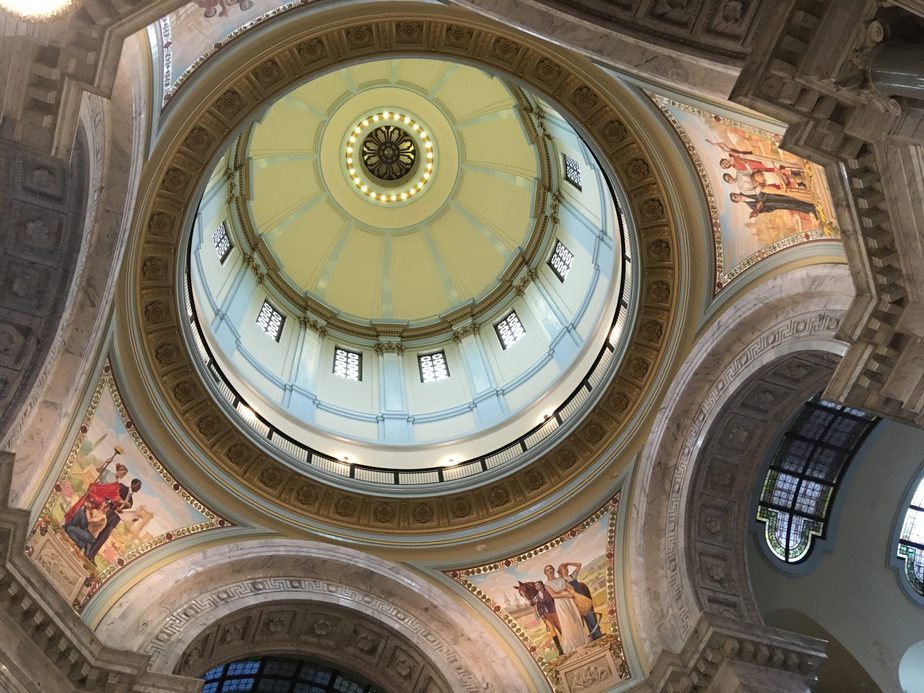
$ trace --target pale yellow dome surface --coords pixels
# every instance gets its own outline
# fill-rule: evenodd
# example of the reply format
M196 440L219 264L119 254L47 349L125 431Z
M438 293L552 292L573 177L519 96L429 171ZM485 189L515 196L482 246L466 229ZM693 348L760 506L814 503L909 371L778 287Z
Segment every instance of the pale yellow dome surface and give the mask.
M245 151L250 186L245 223L278 267L278 273L296 292L326 304L341 316L361 321L391 319L413 323L427 320L487 294L528 239L535 224L539 173L538 148L531 142L519 110L520 102L505 82L473 67L441 61L405 59L374 61L343 69L306 83L275 103L252 129ZM424 131L433 149L417 148L422 163L414 181L430 160L433 172L415 194L391 203L371 198L354 183L347 163L349 139L358 123L382 112L403 114L420 128L416 134L404 121L397 122L414 135Z

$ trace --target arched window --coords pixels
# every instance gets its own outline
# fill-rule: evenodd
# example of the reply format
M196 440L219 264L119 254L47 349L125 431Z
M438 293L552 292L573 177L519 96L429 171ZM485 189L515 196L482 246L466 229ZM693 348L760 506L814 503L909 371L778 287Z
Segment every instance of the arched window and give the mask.
M896 567L902 568L901 573L907 583L905 588L910 588L916 601L924 606L924 476L920 476L910 499L905 499L906 508L898 537L896 560Z
M860 410L828 402L817 395L807 402L784 434L771 462L761 490L756 517L762 524L767 547L775 558L786 564L800 563L808 557L815 537L824 537L834 495L850 461L878 419Z
M203 693L257 692L262 693L379 693L379 689L335 668L311 662L279 657L261 657L241 660L217 666L207 672L204 677Z

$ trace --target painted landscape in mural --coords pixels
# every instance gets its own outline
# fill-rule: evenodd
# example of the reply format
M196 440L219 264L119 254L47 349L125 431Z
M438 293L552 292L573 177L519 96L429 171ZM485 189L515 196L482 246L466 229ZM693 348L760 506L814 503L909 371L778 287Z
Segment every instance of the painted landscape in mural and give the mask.
M591 676L616 682L630 677L619 633L614 584L614 547L618 496L581 524L558 538L524 553L493 564L449 572L450 576L479 598L513 630L543 669L553 686L562 685L566 691L578 688L576 678Z
M63 469L32 533L27 551L79 611L98 587L128 563L157 546L192 533L227 524L182 489L150 452L131 423L114 383L111 368L107 365L92 399L91 404Z
M655 100L677 131L694 160L710 202L716 248L716 290L720 289L746 268L784 248L809 241L840 236L832 220L830 199L820 170L815 170L809 162L779 149L779 136L765 129L724 117L706 110L658 96Z
M195 0L164 17L152 27L162 49L164 78L164 101L168 100L173 91L191 72L198 63L221 47L226 40L273 15L299 5L300 1L268 0Z

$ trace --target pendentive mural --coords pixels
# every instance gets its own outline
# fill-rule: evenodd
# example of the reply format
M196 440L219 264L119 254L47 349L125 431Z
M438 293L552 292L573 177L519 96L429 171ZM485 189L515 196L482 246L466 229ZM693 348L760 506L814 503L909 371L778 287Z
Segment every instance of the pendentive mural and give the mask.
M697 105L686 104L663 96L649 94L681 138L696 167L707 197L712 218L716 265L715 286L716 293L749 267L783 249L810 241L840 237L822 169L815 169L810 162L779 149L781 136L761 127L724 116Z
M511 628L539 665L556 691L602 690L631 677L620 633L615 592L615 541L619 499L618 495L577 526L553 540L520 554L491 564L446 572L483 602Z
M135 428L117 389L111 366L107 364L104 368L81 426L62 470L31 532L26 551L78 613L102 585L125 566L158 546L201 531L230 525L183 489L151 452Z
M167 103L180 84L187 79L198 66L230 40L272 17L295 7L307 4L302 0L195 0L166 15L149 27L149 36L158 49L153 53L155 73L162 73L163 104Z

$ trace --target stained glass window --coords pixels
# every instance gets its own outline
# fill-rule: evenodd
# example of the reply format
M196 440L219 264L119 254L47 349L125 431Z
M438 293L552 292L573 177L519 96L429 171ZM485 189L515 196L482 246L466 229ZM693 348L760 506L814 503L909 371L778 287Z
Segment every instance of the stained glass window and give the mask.
M578 161L572 157L566 154L563 154L565 180L580 190L582 189L581 172L580 165Z
M435 353L419 355L418 360L421 382L426 383L430 383L448 379L449 373L444 351L440 351Z
M549 259L548 264L560 281L564 282L566 276L571 268L574 256L559 240L557 240L552 254Z
M908 509L905 515L900 534L897 551L898 557L904 560L905 574L912 588L920 595L924 596L924 479L921 479L915 491Z
M224 264L231 251L233 246L227 233L225 222L221 222L217 228L213 233L212 240L221 264Z
M765 539L773 554L786 563L796 563L808 557L814 537L823 537L834 494L848 464L878 419L862 411L828 402L816 396L805 405L785 434L775 453L763 485L756 517L765 524Z
M506 349L515 344L525 335L525 330L515 311L514 310L494 326L503 349Z
M280 312L273 307L269 302L265 300L261 308L256 321L259 327L269 336L278 342L280 338L285 319Z
M310 662L279 657L264 657L256 659L250 659L217 666L206 672L203 693L255 692L262 693L380 693L378 689L355 676L331 667Z
M361 353L350 351L336 346L334 354L333 373L337 376L356 381L361 381L362 369L362 357Z

